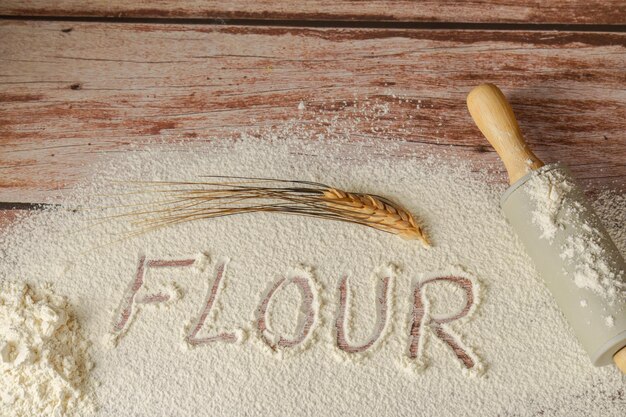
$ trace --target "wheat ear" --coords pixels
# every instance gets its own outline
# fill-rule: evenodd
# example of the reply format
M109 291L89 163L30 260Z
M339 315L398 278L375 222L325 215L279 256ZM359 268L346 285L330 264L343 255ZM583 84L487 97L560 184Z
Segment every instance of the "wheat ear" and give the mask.
M256 178L244 178L236 177L237 181L205 182L138 182L143 187L138 193L156 193L166 198L149 204L141 204L139 209L110 217L131 217L140 229L136 234L188 221L257 212L270 212L309 216L355 223L393 234L408 240L420 240L425 247L430 246L428 238L416 220L407 210L383 197L367 194L348 192L319 183Z
M362 194L346 192L335 188L331 188L323 192L323 199L329 207L352 211L351 217L361 219L370 226L377 229L397 235L402 238L408 240L420 240L426 247L430 246L430 242L422 229L411 214L401 207L387 200L377 196L366 194Z

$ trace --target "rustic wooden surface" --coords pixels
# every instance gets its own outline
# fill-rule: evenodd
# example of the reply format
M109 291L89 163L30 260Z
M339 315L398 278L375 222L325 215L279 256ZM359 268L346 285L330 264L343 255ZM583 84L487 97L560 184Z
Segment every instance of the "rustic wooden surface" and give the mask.
M209 137L231 137L246 128L267 126L298 118L313 125L321 113L349 118L356 101L369 99L389 104L389 113L379 122L385 125L385 134L374 132L372 123L360 120L361 135L382 140L407 139L407 151L429 154L445 152L470 160L480 167L496 162L495 156L471 121L465 106L465 96L473 86L483 81L495 82L508 94L529 142L544 161L564 160L588 187L623 187L626 181L626 85L625 58L626 34L573 32L352 29L79 22L1 21L0 26L0 175L0 201L39 202L55 197L59 190L86 176L95 160L104 153L129 151L134 145L185 139L200 145ZM307 111L297 110L300 101L306 102Z
M129 17L176 18L268 19L326 20L361 21L442 22L460 22L499 23L506 22L529 23L626 24L626 3L622 0L486 0L482 1L450 0L427 1L405 0L384 1L324 0L232 0L228 1L202 0L142 0L132 1L110 0L3 0L0 4L0 15Z

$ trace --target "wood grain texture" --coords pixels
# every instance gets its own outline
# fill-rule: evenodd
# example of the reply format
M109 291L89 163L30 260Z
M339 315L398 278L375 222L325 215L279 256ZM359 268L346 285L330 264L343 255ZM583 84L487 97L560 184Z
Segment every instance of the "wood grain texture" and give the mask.
M346 0L234 0L226 1L204 0L143 0L133 1L109 0L57 0L53 2L46 0L5 0L0 3L0 14L9 15L64 16L161 18L274 19L288 20L383 21L423 22L536 23L620 24L626 23L626 3L622 0L522 0L518 1L504 0L467 1L463 0L397 0L393 1L373 0L362 1Z
M626 80L625 63L626 33L594 33L357 29L316 29L227 26L79 23L2 21L0 29L0 201L40 202L54 197L64 188L87 176L98 158L109 153L124 152L160 141L189 140L189 146L203 146L208 137L236 138L243 129L267 127L295 119L323 132L320 115L353 120L357 130L353 139L372 138L380 142L405 139L404 150L426 155L445 154L471 160L477 167L502 166L466 112L465 97L472 87L486 80L498 84L509 97L527 141L544 162L564 161L586 185L623 188L626 183ZM354 116L355 103L368 100L386 104L389 110L374 122ZM306 102L306 111L298 111L300 101Z

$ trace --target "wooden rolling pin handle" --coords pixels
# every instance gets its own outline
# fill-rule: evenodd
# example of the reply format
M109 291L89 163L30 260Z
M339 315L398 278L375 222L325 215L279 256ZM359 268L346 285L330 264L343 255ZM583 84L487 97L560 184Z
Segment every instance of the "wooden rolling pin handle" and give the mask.
M613 360L615 364L622 373L626 375L626 346L625 346L620 350L613 356Z
M529 172L543 166L543 162L536 157L525 142L512 109L500 89L492 84L483 84L474 88L467 97L467 105L473 120L498 154L503 162L508 173L510 184L514 183Z

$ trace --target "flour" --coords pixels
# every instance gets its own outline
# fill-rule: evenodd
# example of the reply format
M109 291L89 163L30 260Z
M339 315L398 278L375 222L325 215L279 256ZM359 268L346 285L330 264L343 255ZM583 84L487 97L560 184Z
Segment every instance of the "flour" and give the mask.
M0 287L0 407L2 416L56 416L60 415L75 416L95 413L94 402L88 375L92 366L88 354L88 343L82 335L76 318L71 308L63 298L56 295L48 289L33 289L22 283L4 282Z
M605 323L607 327L614 327L615 323L615 320L613 316L606 316L605 319Z
M565 173L558 168L538 172L530 178L525 186L535 206L532 216L533 222L538 225L541 232L540 239L547 239L550 244L554 244L556 234L565 228L568 222L574 231L572 235L566 237L564 242L560 244L560 256L566 265L571 265L573 281L577 287L590 290L602 297L610 303L623 302L626 286L624 279L624 271L616 273L615 268L611 268L607 260L602 243L603 236L599 230L588 223L585 217L589 215L588 210L574 195L576 191L575 186Z
M559 170L551 170L534 176L529 180L528 185L529 193L536 205L536 209L532 214L533 222L537 224L540 228L541 232L540 238L546 239L551 242L558 230L564 228L559 217L568 193L573 189L573 185L568 180Z
M217 141L159 145L114 157L95 168L94 177L66 195L62 208L30 213L0 236L0 278L38 285L48 279L73 307L84 334L93 342L89 354L96 365L88 376L98 383L98 416L281 415L373 416L414 414L450 416L455 415L565 416L584 415L621 416L624 410L623 380L613 367L593 368L501 213L498 202L505 185L490 185L492 176L450 158L434 159L411 153L403 142L373 142L360 137L353 126L330 114L319 122L328 130L310 129L300 121L245 134L237 143ZM434 247L427 249L389 234L356 225L302 217L265 214L244 215L183 223L126 239L130 222L112 216L155 199L154 193L136 193L142 188L123 180L166 181L202 180L201 174L312 180L348 190L391 197L423 221ZM380 106L359 117L386 135L383 123L374 122L389 110ZM606 221L623 215L620 207L599 210ZM619 222L611 230L623 250L624 241ZM620 195L597 200L607 208ZM16 414L5 406L0 416Z
M614 300L620 293L621 278L612 273L610 268L602 256L602 250L597 241L597 236L594 236L595 232L590 231L588 235L568 237L562 249L561 258L576 265L573 277L575 283L577 287L591 290L609 299Z

